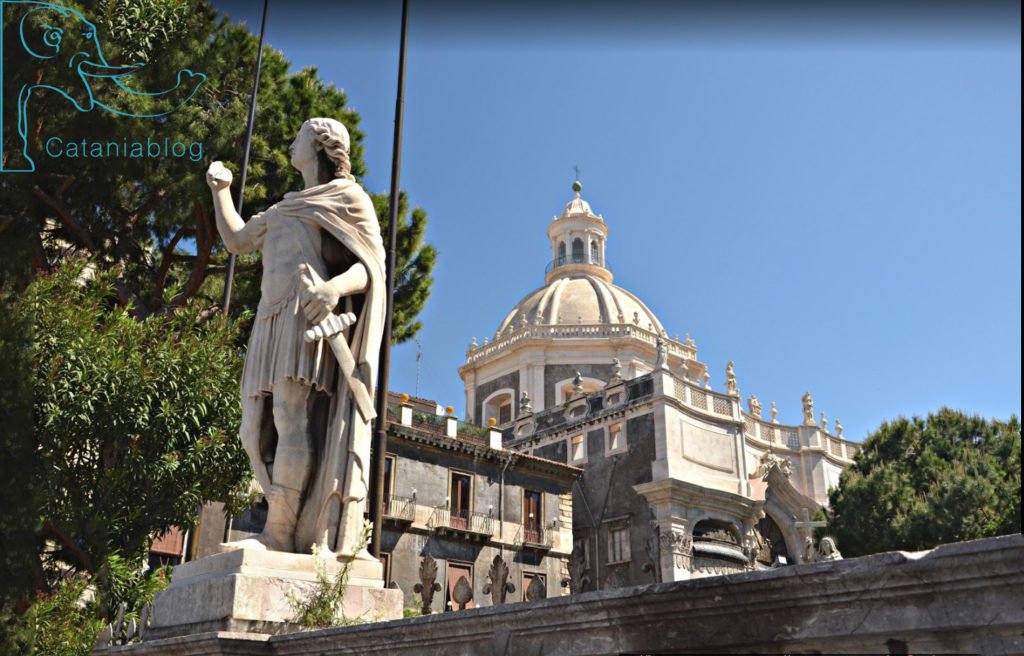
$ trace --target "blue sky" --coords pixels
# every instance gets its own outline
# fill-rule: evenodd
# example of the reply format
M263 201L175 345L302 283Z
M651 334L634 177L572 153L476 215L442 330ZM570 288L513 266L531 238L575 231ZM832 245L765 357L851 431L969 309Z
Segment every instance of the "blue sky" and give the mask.
M544 230L568 201L577 164L586 198L610 227L607 256L617 284L642 297L671 334L692 335L720 390L726 362L734 359L741 393L777 402L783 423L800 421L800 396L808 389L829 419L842 418L847 438L861 439L888 417L926 413L945 405L1003 419L1021 410L1020 9L1014 3L869 3L870 12L851 3L568 3L568 5L411 1L401 185L429 215L428 240L440 250L433 293L422 316L419 395L464 409L463 387L456 373L471 337L491 336L512 305L542 283L549 250ZM371 191L388 190L398 54L399 3L307 5L271 2L266 41L298 67L316 65L322 77L343 89L362 116ZM417 345L409 343L393 350L391 389L417 392ZM257 29L261 2L214 2L216 6Z

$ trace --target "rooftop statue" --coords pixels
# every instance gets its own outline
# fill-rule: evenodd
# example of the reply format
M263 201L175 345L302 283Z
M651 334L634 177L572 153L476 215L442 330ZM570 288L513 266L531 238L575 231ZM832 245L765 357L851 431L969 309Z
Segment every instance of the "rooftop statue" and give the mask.
M260 300L243 369L240 437L269 504L265 531L253 538L228 544L224 547L307 553L317 544L323 551L352 557L361 538L364 504L368 491L371 421L375 415L372 401L385 314L384 253L380 230L371 200L349 171L350 136L340 121L316 117L304 122L290 149L291 163L301 174L306 188L285 195L283 200L244 223L236 211L230 195L231 173L219 162L212 163L206 177L212 192L218 230L232 253L261 252L263 267Z

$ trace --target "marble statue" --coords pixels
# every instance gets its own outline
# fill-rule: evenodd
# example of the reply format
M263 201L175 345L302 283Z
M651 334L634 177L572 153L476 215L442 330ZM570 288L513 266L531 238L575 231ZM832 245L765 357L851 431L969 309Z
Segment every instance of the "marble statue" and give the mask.
M842 560L843 558L837 547L833 538L826 536L821 539L818 546L817 561L827 561Z
M283 200L244 223L236 211L230 193L231 173L218 161L207 170L219 233L231 253L261 252L263 268L261 294L242 374L242 413L240 437L268 503L268 517L262 534L223 547L306 553L318 544L323 553L369 558L365 551L355 554L363 529L363 508L368 492L371 421L374 417L373 397L385 315L385 255L379 225L370 198L352 176L349 161L350 138L345 126L330 118L313 118L304 123L290 148L291 164L301 173L305 189L286 194Z
M813 409L813 399L809 391L802 396L803 416L804 424L808 426L816 426Z
M748 399L748 403L749 413L757 418L761 418L762 406L758 399L756 395L751 395Z
M656 340L656 356L655 369L668 369L668 350L667 343L660 335Z
M772 423L778 423L777 418L778 411L777 410L776 404L773 400L770 404L770 415Z
M739 392L734 367L734 361L729 361L726 366L726 390L729 395L735 396L739 396Z

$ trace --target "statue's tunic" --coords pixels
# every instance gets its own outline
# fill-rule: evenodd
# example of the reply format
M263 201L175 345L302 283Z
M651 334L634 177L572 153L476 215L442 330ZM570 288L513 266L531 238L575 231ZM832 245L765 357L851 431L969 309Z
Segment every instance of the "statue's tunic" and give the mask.
M303 221L283 215L274 207L250 219L246 226L253 247L263 252L266 263L275 262L275 275L265 275L262 284L262 293L249 342L242 378L242 394L244 398L255 398L272 393L276 383L283 379L297 380L329 395L334 369L334 360L328 345L323 341L305 342L302 334L311 327L300 305L302 287L299 264L307 263L318 270L325 268L320 250L319 229Z
M326 426L325 434L312 436L316 457L315 470L305 494L295 533L295 547L305 553L314 543L329 551L351 553L359 540L368 488L371 418L359 413L348 390L353 383L365 385L372 399L374 392L379 351L383 334L385 307L384 251L379 226L369 195L354 181L341 179L289 194L272 208L248 221L239 235L254 249L260 249L264 257L262 296L246 359L242 386L244 398L271 393L275 383L285 378L303 381L331 395L326 422L310 422ZM358 320L343 334L358 367L351 380L340 374L330 346L323 342L305 343L302 333L311 326L300 306L300 264L305 264L327 281L358 261L366 267L368 282L365 292L342 298L334 312L354 312ZM341 246L342 262L332 269L322 254L330 247Z

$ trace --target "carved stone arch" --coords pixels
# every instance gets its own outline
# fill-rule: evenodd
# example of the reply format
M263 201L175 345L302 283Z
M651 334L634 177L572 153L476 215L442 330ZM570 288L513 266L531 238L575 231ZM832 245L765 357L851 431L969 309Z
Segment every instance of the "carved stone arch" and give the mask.
M568 400L572 396L571 391L573 387L573 378L566 378L556 383L554 388L555 404L559 405ZM584 389L584 393L590 393L602 390L606 386L606 381L590 377L582 377L582 384Z
M515 419L517 414L515 392L514 388L502 388L494 392L485 398L481 405L481 425L486 426L488 421L492 417L496 419L499 425ZM508 421L503 421L501 416L502 410L507 404L508 408Z
M799 558L803 551L803 541L793 525L793 521L776 499L768 499L763 507L765 517L770 518L779 528L784 538L786 550L789 556L787 561L791 564L799 563Z
M723 531L727 533L736 546L742 546L743 542L743 534L741 528L732 520L719 517L709 516L705 516L693 524L692 534L696 538L703 535L716 534Z

